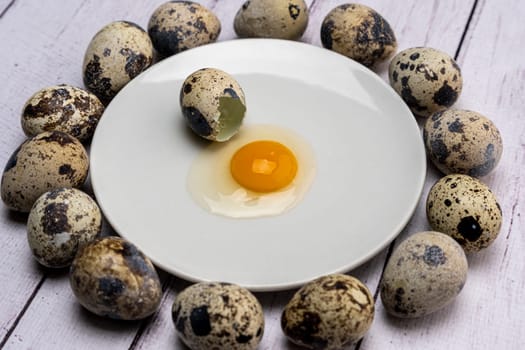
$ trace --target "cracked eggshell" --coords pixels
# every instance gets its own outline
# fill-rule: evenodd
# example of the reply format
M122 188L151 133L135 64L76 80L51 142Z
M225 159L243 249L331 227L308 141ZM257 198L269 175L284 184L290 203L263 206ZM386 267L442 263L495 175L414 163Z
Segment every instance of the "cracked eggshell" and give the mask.
M356 278L341 273L324 276L310 282L297 291L285 307L281 319L281 327L288 338L296 344L313 349L338 349L349 343L355 342L362 338L371 326L374 316L374 302L373 297L368 288Z
M125 21L116 21L105 26L93 37L85 53L83 65L83 78L85 87L97 96L105 105L131 80L151 65L153 58L153 46L147 33L139 26L133 23Z
M280 0L246 0L238 11L234 19L234 30L239 37L270 38L296 40L302 36L306 29L308 22L308 11L307 6L304 0L290 0L286 1Z
M42 132L55 130L65 132L77 138L81 141L85 141L91 138L100 119L104 111L104 106L94 94L79 88L63 84L65 85L52 86L44 88L35 93L26 103L23 109L21 120L23 130L27 136L33 136Z
M446 174L454 173L465 174L475 177L485 176L496 167L502 154L503 148L502 139L499 131L492 121L477 112L465 110L447 110L435 113L426 121L423 131L424 142L429 157L439 170Z
M404 50L397 54L392 60L389 67L389 78L390 84L403 99L414 115L426 118L433 113L444 110L452 106L457 100L462 90L462 77L460 69L455 60L446 53L429 47L417 47Z
M1 197L7 207L16 211L29 212L32 206L39 196L52 189L63 187L80 187L88 176L89 162L87 152L79 140L68 134L58 131L51 131L38 134L22 143L13 153L5 166L1 183Z
M116 319L129 320L142 319L154 313L159 307L162 295L161 285L157 272L149 259L131 243L119 237L107 237L98 239L80 249L71 266L70 273L70 285L79 303L95 314Z
M216 15L207 8L197 3L189 1L170 1L159 6L153 13L150 18L148 26L148 31L154 47L161 54L165 56L169 56L192 48L211 43L216 41L221 31L221 24Z
M324 47L344 55L368 67L372 67L377 64L387 59L393 55L397 49L397 41L394 33L388 22L377 12L371 8L360 4L343 4L330 11L324 19L321 26L321 40Z
M233 284L224 283L202 282L193 285L185 289L177 295L172 308L172 318L178 335L189 348L193 350L221 349L242 350L249 350L256 349L264 334L264 319L262 307L256 298L248 290Z
M29 214L27 225L28 242L35 258L38 262L47 267L58 268L70 265L79 249L96 238L101 230L102 215L98 206L92 198L80 190L72 188L60 188L45 193L37 199Z
M386 266L381 283L381 300L387 312L392 315L402 318L415 318L425 316L442 308L453 301L462 289L466 281L468 265L464 251L455 241L448 236L439 232L426 231L415 234L406 239L395 249Z
M435 230L449 235L461 245L467 253L478 251L487 247L498 237L502 222L502 213L501 208L496 198L487 185L472 177L460 174L451 174L440 179L431 188L427 198L426 207L427 218L431 227Z
M246 109L245 95L239 83L229 74L221 70L213 68L203 68L189 75L183 83L180 92L180 102L182 113L187 123L196 134L206 139L222 142L227 140L237 133L242 123Z

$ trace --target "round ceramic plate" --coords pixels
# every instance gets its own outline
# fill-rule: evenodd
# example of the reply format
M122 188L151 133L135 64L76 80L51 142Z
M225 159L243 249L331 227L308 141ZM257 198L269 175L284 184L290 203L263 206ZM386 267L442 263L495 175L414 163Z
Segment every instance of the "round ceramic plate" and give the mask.
M108 221L119 234L137 245L160 268L191 281L228 281L258 291L294 288L323 274L348 271L369 259L387 245L405 226L415 209L424 183L426 160L420 131L413 116L395 92L374 73L353 61L331 51L299 42L264 39L243 39L207 45L175 55L153 66L129 83L108 106L97 128L91 147L91 177L96 197ZM215 67L231 73L244 88L247 104L246 125L267 124L292 130L310 145L315 155L316 175L309 190L297 206L282 215L247 219L235 219L212 214L196 204L188 190L187 179L190 166L206 144L197 140L184 123L179 104L179 93L183 80L194 71L204 67Z

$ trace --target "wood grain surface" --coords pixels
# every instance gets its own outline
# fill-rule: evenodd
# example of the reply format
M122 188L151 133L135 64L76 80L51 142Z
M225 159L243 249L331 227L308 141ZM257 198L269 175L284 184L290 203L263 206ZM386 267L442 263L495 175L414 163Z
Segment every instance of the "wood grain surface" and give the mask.
M525 34L525 2L518 0L407 0L401 1L363 0L360 2L377 10L388 20L397 35L399 50L416 46L430 46L446 52L455 57L462 70L464 82L463 92L455 107L478 111L494 121L503 136L504 152L497 169L482 179L495 193L503 210L503 223L499 237L488 249L468 256L469 268L467 284L452 304L429 316L414 320L400 320L387 315L378 297L378 287L384 266L394 247L405 238L417 232L430 229L425 214L424 203L430 187L441 175L429 162L426 182L420 202L410 222L391 245L362 266L349 272L367 284L377 298L374 324L364 338L348 349L522 349L525 343L525 260L525 242L522 216L525 154L525 125L523 115L525 108L525 48L521 43ZM0 206L0 349L185 349L177 338L171 319L171 307L174 297L190 283L160 271L165 293L157 314L143 321L121 322L92 315L78 304L69 287L67 270L52 271L38 266L27 245L26 226L27 215L14 213ZM25 138L20 125L21 109L28 98L42 87L60 83L82 86L81 66L85 50L91 38L101 27L114 20L125 19L146 27L151 13L164 1L152 0L135 1L57 0L0 0L0 167L5 164L13 151ZM299 349L287 341L280 328L280 317L283 307L293 294L292 290L272 293L256 293L264 308L266 325L260 349ZM322 20L333 7L349 1L335 0L309 0L310 20L302 41L321 47L319 32ZM244 0L197 0L213 11L222 21L220 40L236 39L232 20ZM387 63L375 70L386 81ZM111 228L105 226L105 234L112 234Z

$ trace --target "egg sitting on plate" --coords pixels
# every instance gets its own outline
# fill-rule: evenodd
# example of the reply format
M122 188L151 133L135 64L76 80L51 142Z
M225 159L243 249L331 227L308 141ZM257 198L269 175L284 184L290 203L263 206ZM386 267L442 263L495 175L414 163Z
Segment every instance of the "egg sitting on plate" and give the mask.
M195 201L206 210L214 214L235 218L249 218L278 215L288 211L301 201L313 182L316 168L314 154L308 142L290 130L272 125L246 125L226 143L214 143L202 150L193 163L188 174L188 189Z

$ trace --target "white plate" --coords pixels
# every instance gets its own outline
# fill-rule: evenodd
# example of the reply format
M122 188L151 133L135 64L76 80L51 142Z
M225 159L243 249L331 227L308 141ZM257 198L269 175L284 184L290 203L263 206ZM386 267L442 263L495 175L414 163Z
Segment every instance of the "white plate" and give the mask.
M299 42L262 39L245 39L206 45L171 57L155 65L129 83L108 106L97 128L91 147L91 178L97 199L109 222L120 235L135 243L156 265L173 274L192 281L212 280L233 282L257 291L275 290L296 287L320 275L347 271L366 261L387 245L404 227L415 209L422 190L426 169L424 149L419 129L413 116L395 92L375 74L357 63L331 51ZM291 129L309 142L315 153L317 165L316 178L304 199L292 210L280 216L237 220L208 213L194 202L187 189L187 173L204 143L197 142L184 124L179 105L179 92L183 80L194 71L204 67L215 67L233 74L243 87L247 100L246 124L271 124Z

